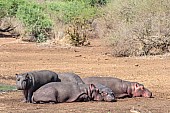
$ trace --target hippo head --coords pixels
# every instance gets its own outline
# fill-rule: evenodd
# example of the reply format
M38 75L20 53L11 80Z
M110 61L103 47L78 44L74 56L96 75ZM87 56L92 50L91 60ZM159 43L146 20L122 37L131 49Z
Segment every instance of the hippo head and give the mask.
M108 87L102 84L98 83L99 84L95 84L96 88L100 89L99 90L100 95L101 94L103 101L111 102L116 101L115 95L113 91L114 90L112 90Z
M100 101L103 100L102 96L99 92L99 89L96 88L94 84L90 84L90 87L89 88L91 93L90 96L91 94L91 99L96 101Z
M28 88L29 82L29 77L28 73L24 73L26 74L16 74L16 85L18 90L23 90Z
M134 83L134 88L133 97L144 97L151 98L152 96L152 92L151 92L147 89L144 87L144 85L138 83Z
M101 91L101 96L102 96L104 101L111 102L115 102L116 100L115 94L112 92L105 91Z
M115 96L113 92L114 91L101 90L97 88L96 87L94 84L91 84L89 88L90 88L91 92L91 96L92 100L97 101L104 101L111 102L116 101Z

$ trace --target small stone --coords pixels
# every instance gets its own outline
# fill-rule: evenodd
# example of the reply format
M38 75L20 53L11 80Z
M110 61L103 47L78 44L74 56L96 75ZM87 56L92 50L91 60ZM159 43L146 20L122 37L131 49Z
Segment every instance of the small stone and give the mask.
M138 67L140 65L136 64L134 65Z

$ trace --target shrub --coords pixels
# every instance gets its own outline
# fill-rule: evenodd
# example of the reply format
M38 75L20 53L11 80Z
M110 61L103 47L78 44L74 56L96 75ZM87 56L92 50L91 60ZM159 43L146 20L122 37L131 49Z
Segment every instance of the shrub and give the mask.
M17 33L14 29L16 28L16 25L13 24L16 23L12 21L14 20L18 7L18 5L22 5L23 1L24 0L0 0L0 30L2 33L3 35L1 36L5 36L5 34L3 34L3 32L7 32L11 34L6 36L10 36L14 37L19 36L18 31Z
M49 16L45 14L43 7L42 7L39 5L33 2L25 2L25 4L21 5L19 5L17 12L17 18L18 18L24 23L27 28L29 35L30 35L35 38L36 41L38 42L42 42L47 40L47 38L50 34L52 26L52 21L47 17Z
M84 0L84 2L85 2L92 6L100 6L107 5L105 4L109 1L107 0Z
M9 6L6 0L0 0L0 19L4 17L8 14Z
M47 14L45 14L44 8L40 5L32 1L22 0L0 0L0 18L7 17L5 16L11 17L15 17L19 19L24 24L27 29L26 30L27 34L29 34L34 40L38 42L42 42L47 40L47 37L50 37L50 35L52 27L52 21L49 19Z
M13 18L11 19L16 18L17 22L23 22L19 25L24 25L25 28L24 28L22 36L32 38L29 40L33 41L42 42L47 40L47 38L51 37L52 32L54 33L55 31L54 26L57 26L57 23L71 26L71 30L67 28L65 28L65 33L69 35L71 39L72 43L72 44L77 46L82 45L86 42L88 38L86 34L86 33L90 28L91 30L90 25L93 20L98 13L97 6L99 6L95 4L103 5L105 4L107 0L59 0L55 1L47 0L35 0L37 1L29 0L0 0L0 18L3 18L7 16ZM74 31L76 32L71 32Z
M66 28L66 32L69 36L70 44L76 46L83 46L91 44L88 42L87 31L89 28L88 24L84 24L77 22L77 23L69 25L69 26L70 27Z
M93 20L93 19L97 14L97 9L94 7L89 6L91 5L84 3L86 2L80 1L67 1L63 2L49 2L48 5L49 9L55 14L56 14L60 23L67 24L71 27L67 28L65 28L65 33L68 34L72 45L77 46L84 45L84 44L88 39L89 38L85 35L86 33L90 28L89 24L89 20Z
M105 17L107 24L108 25L110 26L111 30L110 38L111 36L113 47L114 45L113 54L115 56L131 56L138 55L136 56L147 55L153 55L162 54L169 51L168 47L170 46L170 42L169 27L170 20L168 19L170 16L170 2L166 0L165 1L159 0L141 0L143 1L129 0L125 1L121 0L117 0L115 1L114 1L105 8Z
M63 1L74 1L83 2L89 5L94 6L101 6L106 4L106 2L107 4L109 0L60 0Z
M58 19L64 23L74 23L76 19L77 20L81 21L83 22L90 19L94 18L94 16L96 16L97 9L88 5L83 2L77 1L70 1L72 2L68 1L70 2L49 2L48 6L50 10L55 11L55 14L57 14Z

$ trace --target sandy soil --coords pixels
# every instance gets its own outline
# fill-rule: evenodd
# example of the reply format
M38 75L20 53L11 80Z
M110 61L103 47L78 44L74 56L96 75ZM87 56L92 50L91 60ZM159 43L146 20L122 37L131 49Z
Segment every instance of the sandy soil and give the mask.
M36 104L22 103L21 101L23 97L22 92L18 91L0 94L0 112L3 113L9 112L12 113L20 112L27 113L25 112L31 113L35 112L42 113L101 113L170 113L170 55L143 57L119 58L115 58L110 55L111 48L102 43L103 41L96 39L92 39L92 45L88 47L67 47L49 46L45 44L39 45L40 44L20 42L14 39L0 39L0 83L4 83L8 84L15 85L15 74L28 71L46 69L51 70L57 72L74 72L82 77L93 76L111 76L120 78L124 80L134 81L139 82L143 84L149 89L153 92L154 98L132 98L120 99L116 102L108 103L110 102L78 102L72 103L50 104ZM132 109L136 109L133 111Z

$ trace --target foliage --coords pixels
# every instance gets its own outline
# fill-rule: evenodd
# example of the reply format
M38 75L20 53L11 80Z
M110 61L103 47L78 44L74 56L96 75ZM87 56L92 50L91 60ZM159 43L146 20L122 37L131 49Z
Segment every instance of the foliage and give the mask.
M87 30L90 28L87 23L84 23L84 24L81 22L77 22L79 21L75 22L75 24L71 24L67 30L66 28L66 33L69 35L70 39L72 45L76 46L80 46L89 45L89 42L87 42L88 39L87 34Z
M81 34L83 34L90 28L86 27L89 26L89 20L92 21L96 15L99 15L97 8L95 4L104 5L106 2L106 0L63 0L51 1L45 0L41 2L37 0L37 2L36 2L32 0L0 0L1 11L0 16L2 18L7 16L14 17L15 17L21 21L24 25L26 29L25 34L25 36L29 36L34 39L30 39L32 40L36 40L37 42L41 42L45 41L51 36L52 30L54 31L53 27L54 25L53 21L59 20L59 22L64 24L68 24L72 26L72 29L77 30L76 34L79 33L76 38L72 38L72 40L74 44L76 39L77 43L81 43L79 41L83 39L83 40L87 38L88 37L83 37L86 36ZM68 33L71 37L76 36L73 32L68 32L66 27L67 34Z
M0 0L0 9L1 7L0 14L0 18L2 18L8 16L19 18L24 24L27 29L27 33L34 37L37 42L41 42L46 40L50 33L52 26L52 22L48 17L48 15L44 13L44 10L41 6L36 3L32 1L22 0Z
M77 1L69 1L67 2L49 2L48 6L50 10L55 11L55 15L56 14L58 15L58 19L63 22L65 23L69 23L73 22L74 24L74 21L78 19L78 20L83 22L84 21L92 18L96 15L97 9L88 5L83 2Z
M7 15L8 11L8 7L9 7L6 1L7 0L0 0L0 19Z
M116 0L111 3L104 9L105 13L105 17L104 18L106 19L107 25L113 26L112 31L110 36L112 39L112 43L114 46L113 54L116 56L131 56L135 55L139 56L144 55L152 55L161 54L165 53L169 51L168 48L170 45L169 25L170 22L168 18L170 17L170 2L167 0L164 1L160 0L141 0L143 1L135 0L129 0L125 1L123 0Z
M25 4L21 5L18 7L17 16L19 19L23 21L23 22L27 28L31 36L34 36L36 39L36 41L41 42L46 41L47 38L50 32L52 26L52 22L44 12L44 9L40 6L37 4L33 2L26 2Z
M100 6L107 5L105 4L109 1L107 0L84 0L87 2L92 6Z
M18 9L19 4L20 5L23 5L25 2L25 0L0 0L0 17L2 18L6 16L15 16Z
M67 1L63 2L49 2L47 6L54 14L56 14L59 21L60 22L65 24L69 24L70 27L65 30L66 32L70 37L71 44L77 46L84 45L84 44L87 40L88 37L86 37L85 33L89 28L89 20L93 20L93 19L98 13L97 14L97 9L94 7L89 6L91 5L84 3L86 2L80 1Z
M62 1L66 1L64 2L68 1L71 2L69 1L73 2L74 1L83 2L89 5L94 6L98 6L107 5L105 4L109 2L109 0L60 0Z

